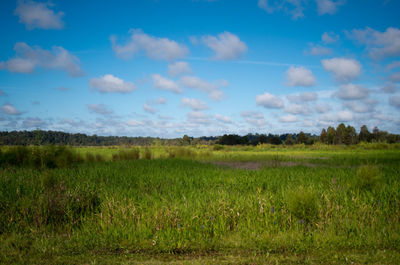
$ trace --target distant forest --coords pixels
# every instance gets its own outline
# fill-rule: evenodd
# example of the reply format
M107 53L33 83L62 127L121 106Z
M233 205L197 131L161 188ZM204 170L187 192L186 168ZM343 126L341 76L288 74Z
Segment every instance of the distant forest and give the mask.
M131 145L140 146L163 145L192 145L203 144L207 145L211 144L230 145L246 145L269 144L279 145L283 144L287 145L300 144L311 145L315 143L321 143L333 145L351 145L363 142L377 142L400 143L400 135L393 134L380 130L376 127L370 132L365 124L361 127L358 133L355 128L350 125L346 126L342 123L337 126L337 128L329 127L321 131L320 135L318 135L301 132L297 134L249 134L242 136L235 134L226 134L222 136L200 137L195 138L185 135L181 138L166 139L151 137L104 136L90 135L78 133L74 134L58 131L42 131L44 130L0 132L0 145L60 145L83 146L102 146Z

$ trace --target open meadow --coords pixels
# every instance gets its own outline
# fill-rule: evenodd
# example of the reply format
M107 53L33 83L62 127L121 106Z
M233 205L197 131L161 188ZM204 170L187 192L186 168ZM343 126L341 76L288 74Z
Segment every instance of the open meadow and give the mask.
M398 144L371 143L353 146L297 145L288 147L269 145L247 146L145 147L5 147L1 148L0 187L0 264L11 264L205 264L400 264L400 148Z

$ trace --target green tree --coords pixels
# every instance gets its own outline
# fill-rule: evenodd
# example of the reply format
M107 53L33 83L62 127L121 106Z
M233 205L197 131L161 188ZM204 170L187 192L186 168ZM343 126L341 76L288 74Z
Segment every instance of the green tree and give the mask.
M342 122L341 125L340 123L336 129L336 133L335 144L343 144L344 138L346 131L346 127Z
M297 143L300 144L305 144L307 141L307 137L303 131L301 131L298 136L297 139Z
M291 134L288 134L285 140L284 144L287 145L293 145L294 143L294 142L293 138Z
M323 128L320 135L320 142L326 144L328 143L328 136L326 130Z
M335 142L336 135L336 131L333 127L329 126L327 130L327 143L330 144L334 144Z
M368 129L366 125L363 125L360 129L359 137L359 141L362 142L371 142L372 136Z

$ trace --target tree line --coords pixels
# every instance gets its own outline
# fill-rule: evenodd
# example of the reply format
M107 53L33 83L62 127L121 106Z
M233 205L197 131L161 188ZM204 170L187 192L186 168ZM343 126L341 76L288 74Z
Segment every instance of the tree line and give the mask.
M60 145L83 146L110 146L125 145L140 146L163 145L170 145L174 146L203 144L204 145L212 144L229 145L249 145L268 144L279 145L283 144L287 145L300 144L311 145L318 142L331 145L351 145L363 142L375 142L400 143L400 135L392 134L374 127L371 133L364 124L357 133L356 129L352 126L341 123L336 128L332 127L324 128L319 135L301 132L297 134L249 134L242 136L235 134L227 134L217 137L214 136L206 137L205 136L196 138L185 135L181 138L165 139L154 137L105 136L89 135L78 133L74 134L58 131L42 131L44 130L0 132L0 145Z

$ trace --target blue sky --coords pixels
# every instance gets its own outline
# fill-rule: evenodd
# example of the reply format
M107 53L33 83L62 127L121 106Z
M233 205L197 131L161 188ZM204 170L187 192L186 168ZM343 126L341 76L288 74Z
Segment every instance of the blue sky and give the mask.
M362 124L400 134L400 21L398 17L400 2L393 0L236 0L205 0L81 1L23 1L5 0L0 3L0 35L0 130L26 130L41 129L104 135L179 137L187 134L192 136L257 133L297 133L301 131L318 133L324 128L342 123L353 125L358 129Z

